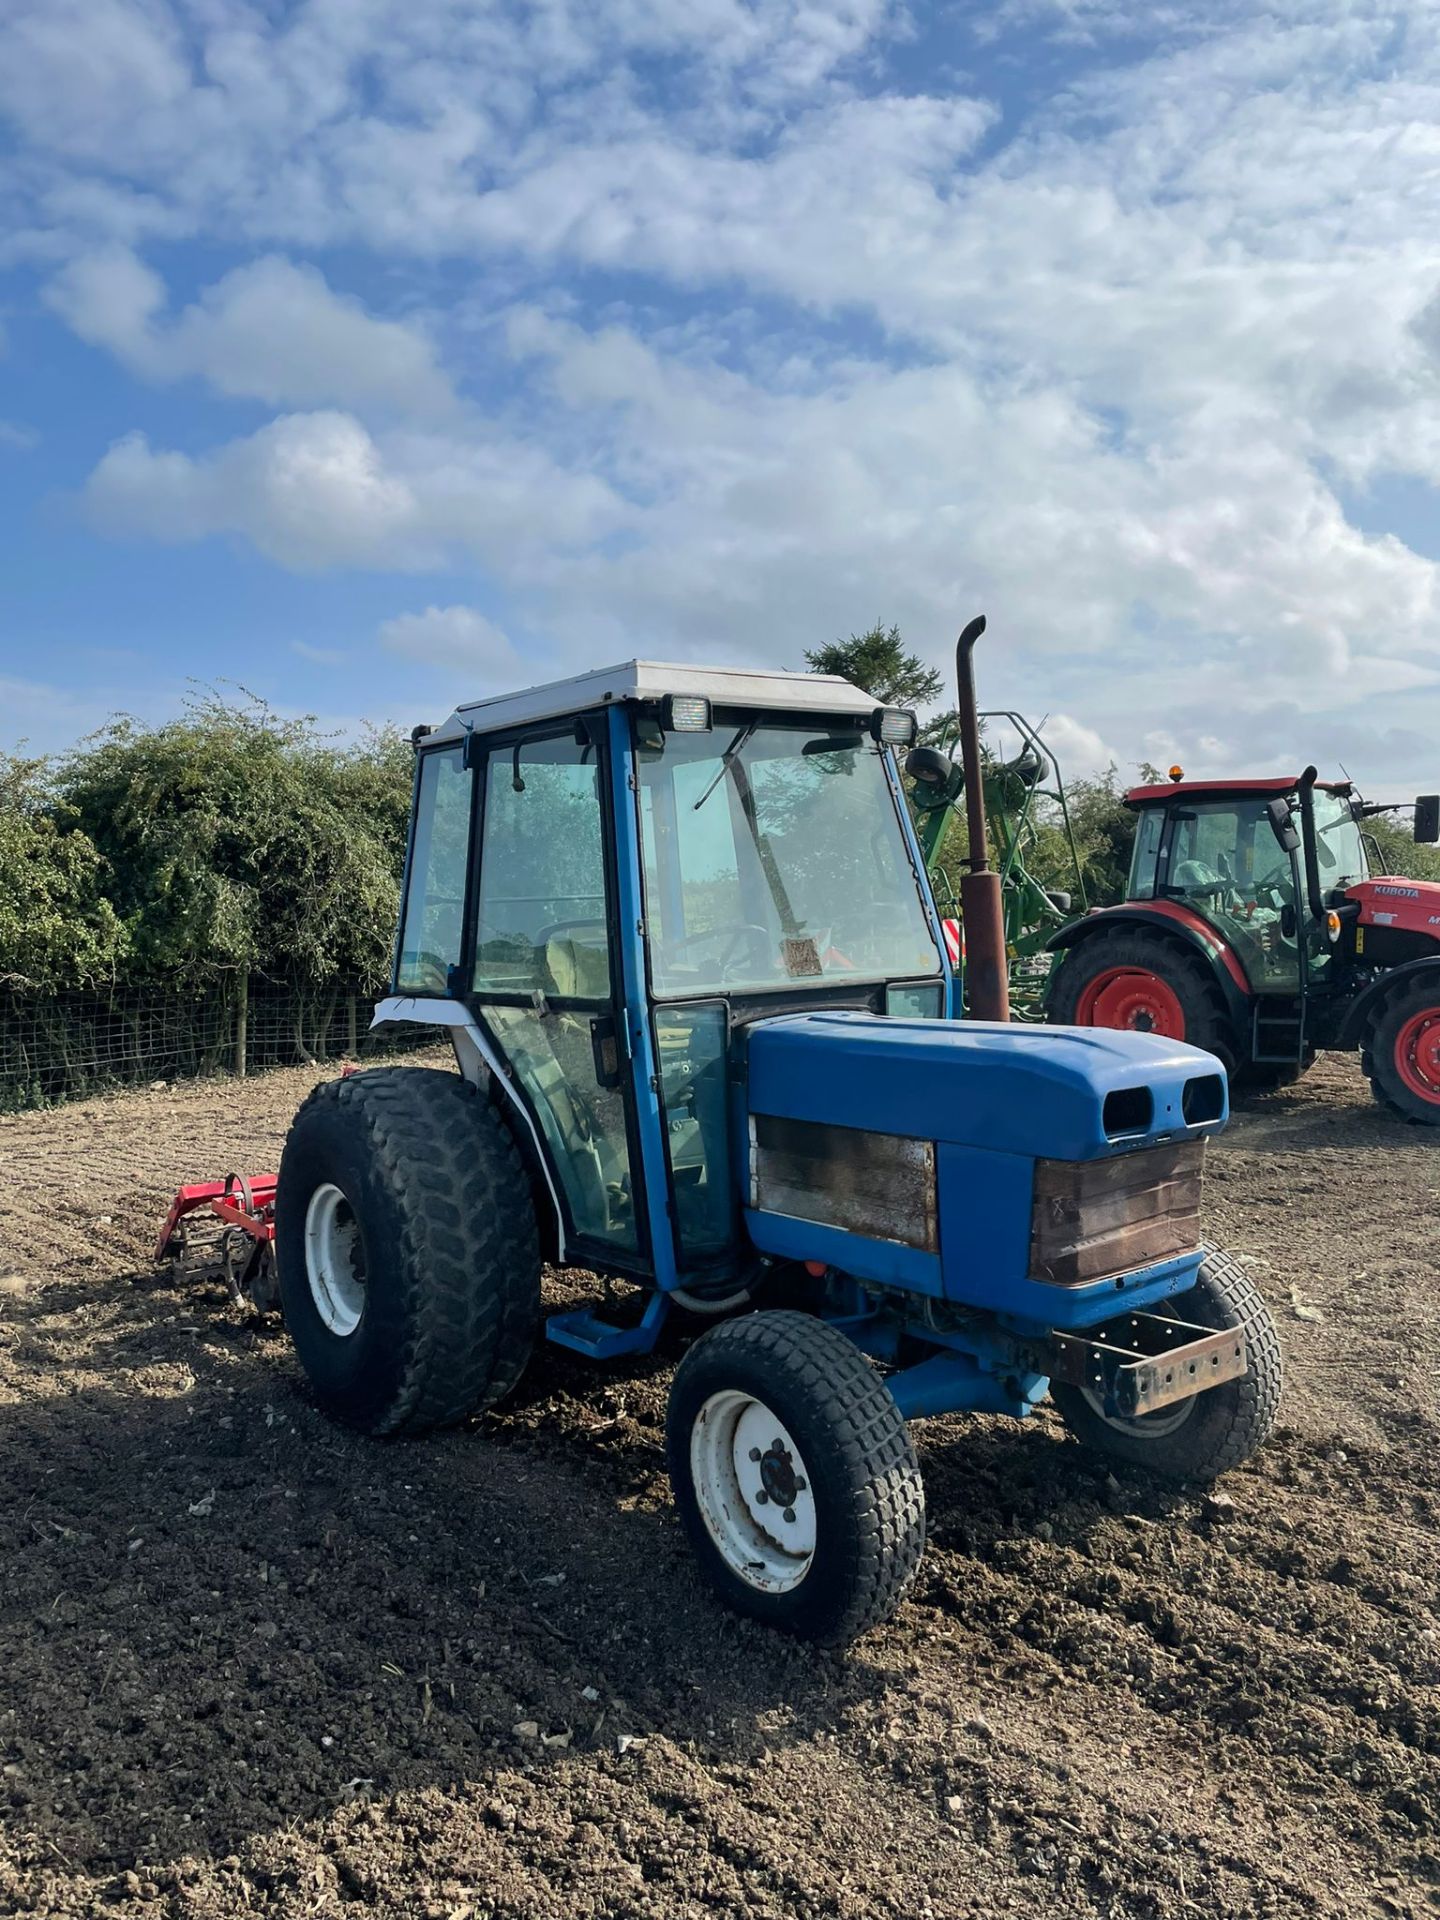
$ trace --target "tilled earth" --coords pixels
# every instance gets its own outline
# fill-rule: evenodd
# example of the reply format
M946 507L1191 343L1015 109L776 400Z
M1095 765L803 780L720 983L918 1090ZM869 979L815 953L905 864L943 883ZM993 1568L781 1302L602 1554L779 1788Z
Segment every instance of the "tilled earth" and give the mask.
M1047 1413L1030 1426L955 1417L918 1426L933 1534L917 1588L896 1621L842 1658L780 1641L719 1611L699 1584L669 1508L661 1442L665 1387L679 1347L620 1372L541 1350L515 1402L467 1431L382 1445L340 1433L312 1410L283 1335L236 1315L219 1287L154 1274L148 1254L167 1196L183 1179L275 1165L288 1119L315 1075L175 1087L0 1124L0 1913L220 1915L573 1916L1103 1916L1440 1914L1439 1286L1435 1227L1440 1138L1382 1116L1349 1061L1325 1061L1297 1091L1253 1104L1210 1153L1209 1234L1247 1257L1280 1325L1289 1371L1281 1431L1214 1505L1087 1457Z

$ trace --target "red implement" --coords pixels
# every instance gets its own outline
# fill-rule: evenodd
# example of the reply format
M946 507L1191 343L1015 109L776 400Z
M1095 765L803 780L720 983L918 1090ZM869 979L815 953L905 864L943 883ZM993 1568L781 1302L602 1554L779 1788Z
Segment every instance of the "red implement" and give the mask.
M274 1277L274 1202L278 1178L272 1174L249 1176L231 1174L223 1180L197 1183L181 1187L169 1209L154 1252L157 1264L171 1257L181 1261L189 1250L219 1256L204 1264L221 1266L237 1304L262 1311L278 1303ZM195 1246L184 1223L197 1213L206 1215L205 1226L211 1230Z

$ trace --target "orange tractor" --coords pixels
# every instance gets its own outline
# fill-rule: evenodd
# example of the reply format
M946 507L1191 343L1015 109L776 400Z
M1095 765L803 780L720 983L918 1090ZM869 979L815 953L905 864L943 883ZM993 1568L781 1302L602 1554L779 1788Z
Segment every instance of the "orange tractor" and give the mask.
M1377 1099L1410 1120L1440 1125L1440 884L1373 874L1362 820L1390 809L1361 802L1349 782L1319 782L1313 766L1298 777L1188 782L1173 768L1170 783L1137 787L1125 796L1138 818L1126 901L1074 920L1049 941L1058 958L1046 990L1046 1016L1052 1023L1145 1031L1193 1043L1221 1057L1238 1085L1275 1086L1299 1078L1321 1050L1359 1050ZM1423 796L1415 802L1415 840L1428 844L1440 839L1440 796Z

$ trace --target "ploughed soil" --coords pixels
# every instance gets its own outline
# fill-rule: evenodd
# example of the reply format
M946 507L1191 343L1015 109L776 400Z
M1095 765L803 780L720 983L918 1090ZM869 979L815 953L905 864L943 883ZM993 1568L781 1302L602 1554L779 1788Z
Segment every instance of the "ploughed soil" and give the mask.
M782 1641L721 1612L699 1583L669 1507L661 1441L665 1388L682 1336L654 1361L603 1369L542 1348L515 1401L469 1429L415 1442L370 1443L336 1430L312 1409L283 1333L233 1311L221 1286L154 1272L150 1247L168 1195L182 1179L275 1165L288 1120L314 1072L121 1096L0 1124L0 1912L157 1915L575 1916L1133 1916L1440 1915L1440 1280L1436 1230L1440 1137L1383 1116L1348 1060L1324 1060L1301 1088L1250 1105L1209 1155L1209 1236L1246 1256L1278 1319L1289 1368L1281 1431L1214 1503L1085 1455L1048 1412L1029 1425L956 1417L917 1426L933 1532L917 1587L895 1622L840 1657Z

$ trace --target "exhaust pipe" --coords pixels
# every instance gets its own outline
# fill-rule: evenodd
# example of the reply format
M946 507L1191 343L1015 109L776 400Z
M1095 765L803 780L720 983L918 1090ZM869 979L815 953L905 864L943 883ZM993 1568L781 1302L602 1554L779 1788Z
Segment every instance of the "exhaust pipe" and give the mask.
M1311 917L1317 922L1323 921L1326 913L1320 876L1314 814L1313 791L1317 778L1317 768L1310 764L1301 774L1298 787L1301 808L1303 860L1307 899Z
M986 616L978 615L967 624L957 642L958 715L965 786L969 849L968 868L959 885L966 946L965 986L969 1017L992 1021L1009 1021L1008 973L1000 876L989 869L979 721L973 666L973 648L986 629Z

